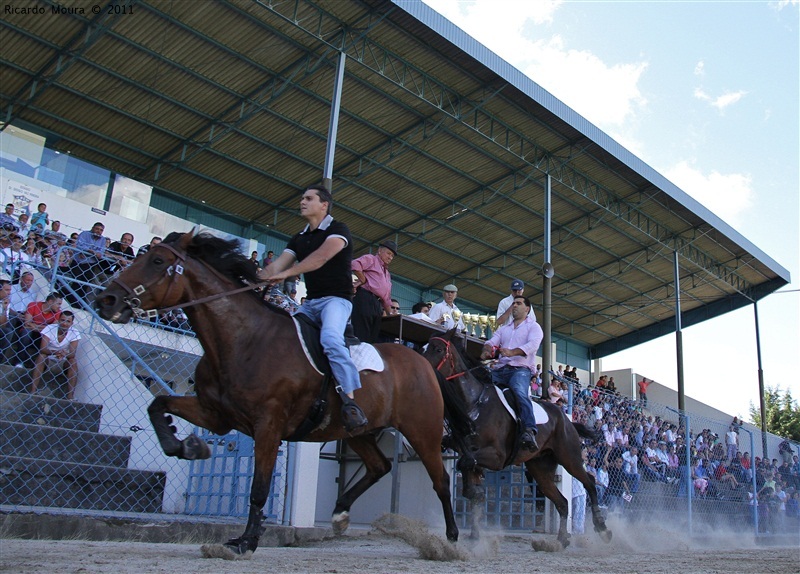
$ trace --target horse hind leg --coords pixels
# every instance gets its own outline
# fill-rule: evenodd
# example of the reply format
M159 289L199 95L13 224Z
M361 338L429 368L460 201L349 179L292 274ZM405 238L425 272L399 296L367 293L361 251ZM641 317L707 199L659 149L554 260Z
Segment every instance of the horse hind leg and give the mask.
M366 472L364 476L338 498L335 507L332 517L332 527L335 534L340 535L346 531L349 525L349 511L355 500L391 470L391 462L382 454L373 434L362 434L345 440L346 444L360 457L364 464Z
M211 455L210 450L206 443L193 434L189 435L181 441L176 435L177 430L170 415L173 414L195 425L207 428L218 434L226 434L230 429L221 427L216 418L209 415L200 405L197 397L192 396L186 397L160 396L155 398L148 408L148 413L156 435L163 450L166 455L188 460L208 459Z

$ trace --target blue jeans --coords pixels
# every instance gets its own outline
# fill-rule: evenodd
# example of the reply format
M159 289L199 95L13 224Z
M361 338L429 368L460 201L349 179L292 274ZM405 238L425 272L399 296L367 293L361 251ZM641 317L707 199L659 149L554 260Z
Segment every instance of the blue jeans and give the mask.
M521 420L524 427L536 429L536 425L531 401L528 394L530 389L531 373L530 369L523 367L516 367L506 366L492 371L492 379L495 384L505 384L510 388L517 398L519 414Z
M352 302L341 297L329 296L317 299L306 300L297 312L302 313L313 320L321 328L320 339L323 350L329 361L334 376L344 392L348 394L361 387L359 375L356 367L351 358L345 343L344 332L352 310Z

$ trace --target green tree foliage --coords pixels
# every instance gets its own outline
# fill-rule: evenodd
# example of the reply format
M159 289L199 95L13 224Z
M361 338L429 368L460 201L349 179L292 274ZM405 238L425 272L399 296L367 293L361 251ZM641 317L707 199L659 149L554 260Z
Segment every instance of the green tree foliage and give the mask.
M792 398L791 393L788 389L782 395L779 387L767 387L765 391L765 407L767 430L776 435L800 442L800 405ZM751 422L757 426L761 426L760 406L754 406L751 401L750 406Z

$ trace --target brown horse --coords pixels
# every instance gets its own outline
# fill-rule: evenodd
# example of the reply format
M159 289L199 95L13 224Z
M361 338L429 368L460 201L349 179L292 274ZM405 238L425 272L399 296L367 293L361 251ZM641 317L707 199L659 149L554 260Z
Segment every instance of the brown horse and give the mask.
M546 413L549 420L538 424L537 442L541 446L535 453L519 448L517 423L499 399L486 367L463 352L464 341L452 329L442 336L431 337L424 355L441 375L440 384L444 396L447 421L450 427L452 446L461 456L458 465L463 477L464 493L470 504L472 519L472 536L477 538L484 493L480 487L484 469L498 471L510 465L524 463L528 480L535 480L538 488L555 504L560 516L558 540L564 548L570 543L567 529L568 503L555 484L555 472L559 464L583 484L591 502L592 516L595 530L606 542L610 541L612 534L607 528L597 498L594 478L584 470L581 454L581 438L597 439L596 435L582 424L572 423L559 408L548 402L539 403Z
M193 434L181 440L175 434L170 413L222 436L233 429L253 437L255 444L255 461L248 522L243 535L224 544L238 554L256 550L261 532L261 516L281 440L289 439L305 419L321 388L322 378L304 355L291 317L285 312L264 302L248 285L256 284L255 268L238 250L238 241L227 241L208 234L173 234L134 261L98 297L95 304L101 316L119 324L147 310L182 306L205 352L194 375L196 396L156 396L147 411L165 454L188 460L210 457L208 446ZM444 466L440 447L443 424L443 401L435 372L424 358L407 347L394 344L375 345L386 366L382 372L368 371L361 372L362 387L355 396L370 421L363 433L351 437L345 432L340 416L341 401L331 384L327 399L330 406L322 422L301 440L319 443L343 438L364 462L366 474L338 498L332 518L334 530L339 534L349 526L349 511L355 499L391 470L391 463L381 452L376 441L376 431L391 426L401 431L423 462L444 511L447 538L454 542L458 537L449 488L450 480Z

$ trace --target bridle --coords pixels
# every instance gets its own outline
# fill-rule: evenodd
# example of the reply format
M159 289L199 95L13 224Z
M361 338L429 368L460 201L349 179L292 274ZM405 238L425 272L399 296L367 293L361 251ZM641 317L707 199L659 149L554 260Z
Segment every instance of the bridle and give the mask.
M146 292L166 279L170 281L166 291L161 298L162 302L166 300L171 290L177 283L178 278L184 274L184 264L188 256L185 252L165 243L159 243L150 249L154 250L160 248L168 250L176 257L176 261L165 269L163 273L147 283L138 285L132 288L120 280L118 275L110 283L116 284L128 294L122 301L131 309L136 317L142 319L150 319L157 318L161 314L180 308L185 308L246 291L250 291L267 283L257 283L196 299L190 285L187 285L190 301L169 307L161 308L159 304L155 309L142 310L140 297ZM201 260L197 260L220 277L224 276Z
M435 368L435 370L441 372L441 369L449 359L450 369L451 373L456 370L455 363L455 359L451 348L452 342L440 337L431 337L430 341L438 340L445 344L445 353L438 365ZM452 374L444 378L449 381L460 377L466 374L469 371L464 371Z

